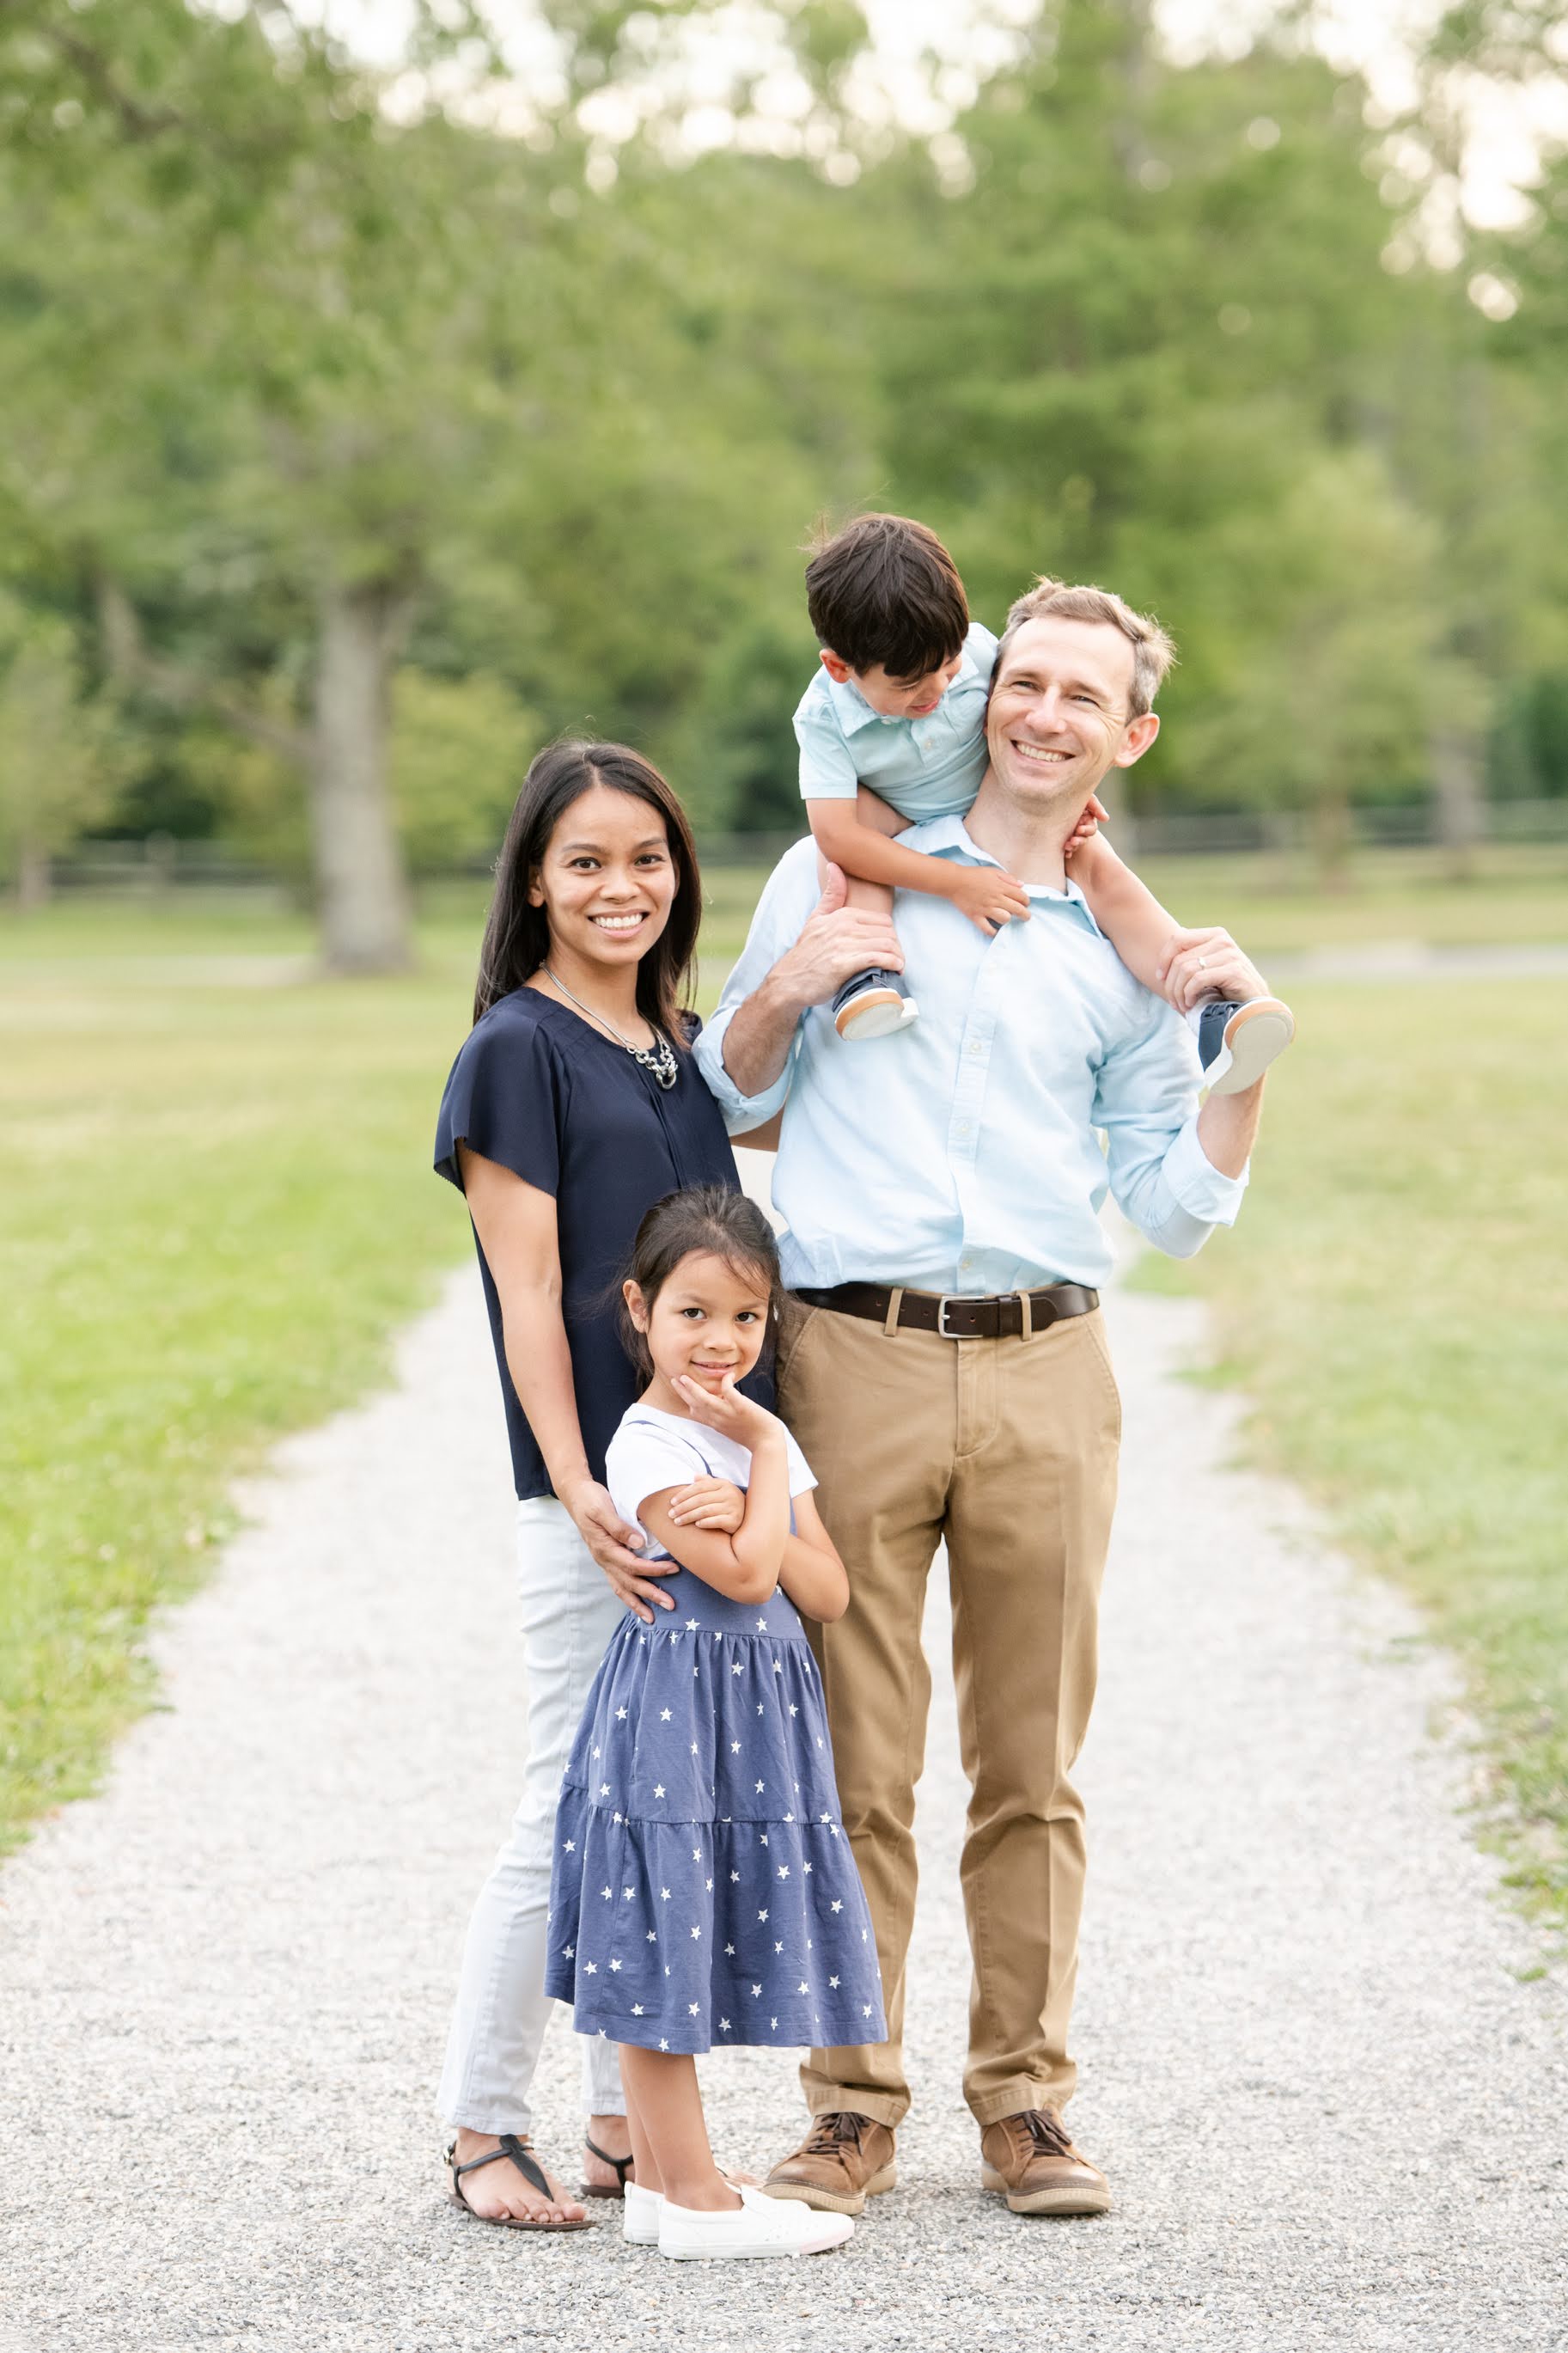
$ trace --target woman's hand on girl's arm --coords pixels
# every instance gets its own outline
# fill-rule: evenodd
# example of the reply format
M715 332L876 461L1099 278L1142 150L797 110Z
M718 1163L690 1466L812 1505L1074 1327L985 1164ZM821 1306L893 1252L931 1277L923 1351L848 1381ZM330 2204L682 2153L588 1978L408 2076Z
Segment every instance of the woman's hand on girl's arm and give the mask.
M812 1494L808 1491L793 1499L796 1531L786 1542L779 1581L788 1597L804 1615L822 1623L833 1622L844 1615L849 1598L848 1576L818 1514Z
M561 1280L555 1198L460 1143L458 1155L468 1206L500 1299L508 1369L518 1398L542 1453L554 1491L618 1599L650 1624L653 1602L672 1609L674 1601L651 1580L669 1571L637 1559L643 1535L625 1522L588 1465L576 1409L573 1368L561 1309Z

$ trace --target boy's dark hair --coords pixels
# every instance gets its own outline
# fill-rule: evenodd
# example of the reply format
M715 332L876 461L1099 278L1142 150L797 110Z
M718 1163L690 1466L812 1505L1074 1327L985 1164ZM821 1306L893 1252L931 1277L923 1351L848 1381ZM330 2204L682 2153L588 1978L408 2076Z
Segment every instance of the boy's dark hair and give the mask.
M768 1328L775 1326L783 1290L777 1246L773 1228L763 1212L743 1192L713 1185L677 1191L664 1196L647 1211L639 1224L624 1278L637 1283L648 1311L681 1261L696 1252L720 1257L739 1272L756 1275L768 1294ZM623 1344L640 1372L650 1377L654 1369L644 1335L633 1324L623 1293L620 1304L620 1329Z
M964 588L952 556L933 533L917 521L889 514L869 512L819 543L805 573L809 617L820 643L858 673L881 666L892 680L912 681L941 667L962 649L971 623Z

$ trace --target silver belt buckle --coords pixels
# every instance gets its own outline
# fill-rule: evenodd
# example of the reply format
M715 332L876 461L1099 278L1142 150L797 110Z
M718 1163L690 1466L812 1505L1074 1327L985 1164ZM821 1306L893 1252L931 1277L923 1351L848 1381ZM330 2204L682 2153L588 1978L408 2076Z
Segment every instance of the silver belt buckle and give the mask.
M949 1305L963 1298L962 1294L942 1294L939 1299L939 1311L936 1329L938 1335L956 1342L966 1336L950 1331L947 1327L945 1319Z

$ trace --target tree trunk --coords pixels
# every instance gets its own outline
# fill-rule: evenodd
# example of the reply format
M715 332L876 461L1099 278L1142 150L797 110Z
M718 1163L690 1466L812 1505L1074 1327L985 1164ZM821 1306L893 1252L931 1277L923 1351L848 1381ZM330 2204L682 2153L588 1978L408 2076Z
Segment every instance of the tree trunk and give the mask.
M331 969L347 974L404 970L413 962L408 891L392 817L387 771L391 668L407 616L406 598L382 584L348 588L333 582L321 594L313 746L309 778L316 880L324 956Z
M1430 755L1436 797L1438 839L1446 854L1445 861L1450 879L1458 881L1474 881L1476 870L1475 849L1484 834L1484 800L1479 747L1471 733L1451 726L1440 726L1432 731Z
M48 902L52 894L50 862L47 853L36 843L24 841L18 847L16 880L16 902L20 910L37 908Z

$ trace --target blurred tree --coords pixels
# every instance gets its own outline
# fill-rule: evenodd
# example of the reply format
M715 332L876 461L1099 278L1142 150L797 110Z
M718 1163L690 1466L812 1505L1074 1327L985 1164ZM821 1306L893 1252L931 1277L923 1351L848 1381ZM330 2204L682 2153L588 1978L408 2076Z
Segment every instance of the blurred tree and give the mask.
M503 682L480 671L449 681L405 666L397 673L393 689L392 785L397 827L405 859L416 874L486 864L493 860L531 756L542 740L538 723Z
M19 904L35 906L49 895L49 858L68 849L107 807L114 783L111 725L105 709L83 702L78 650L70 626L57 616L29 611L11 596L0 596L0 871L9 879Z

